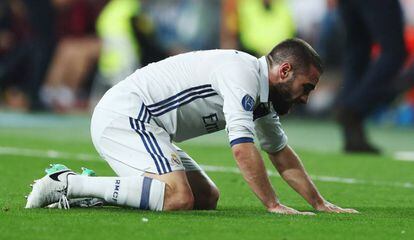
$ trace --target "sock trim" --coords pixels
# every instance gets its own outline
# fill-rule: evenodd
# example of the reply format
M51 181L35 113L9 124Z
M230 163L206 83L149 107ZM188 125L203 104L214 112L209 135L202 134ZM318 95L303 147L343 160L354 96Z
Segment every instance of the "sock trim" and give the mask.
M148 177L144 177L142 188L142 192L141 196L140 207L139 207L140 209L149 210L149 204L150 192L152 181L153 179Z

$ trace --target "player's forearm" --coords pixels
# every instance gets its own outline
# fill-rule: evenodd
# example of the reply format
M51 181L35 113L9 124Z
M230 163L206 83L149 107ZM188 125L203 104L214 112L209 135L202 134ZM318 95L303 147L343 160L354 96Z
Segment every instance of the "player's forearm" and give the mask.
M284 180L296 191L311 205L316 208L320 204L322 204L324 200L304 168L299 158L289 146L286 146L284 149L277 153L269 154L270 159Z
M232 148L234 157L245 179L250 187L256 195L268 209L278 206L279 202L275 193L272 187L269 179L267 175L263 161L260 154L256 148L253 143L242 143L236 145Z

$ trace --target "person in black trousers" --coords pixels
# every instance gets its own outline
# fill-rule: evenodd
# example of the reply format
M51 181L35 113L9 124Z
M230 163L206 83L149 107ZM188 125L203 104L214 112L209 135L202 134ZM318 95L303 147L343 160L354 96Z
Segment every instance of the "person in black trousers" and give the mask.
M388 101L389 90L393 84L393 80L402 66L406 56L406 52L403 37L403 24L401 7L398 0L339 0L339 10L343 20L346 33L346 40L344 66L344 80L338 98L337 119L343 131L345 140L345 144L344 148L345 152L357 152L379 154L380 150L371 144L367 138L364 123L367 117L380 105ZM371 59L371 48L374 42L380 45L380 55L375 59Z

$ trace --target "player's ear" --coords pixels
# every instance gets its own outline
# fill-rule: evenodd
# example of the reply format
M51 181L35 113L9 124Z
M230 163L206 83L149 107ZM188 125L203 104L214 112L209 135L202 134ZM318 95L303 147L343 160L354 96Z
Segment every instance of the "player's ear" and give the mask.
M290 63L286 62L282 63L279 67L279 74L282 80L283 79L284 79L288 77L289 75L289 73L292 69L292 65Z

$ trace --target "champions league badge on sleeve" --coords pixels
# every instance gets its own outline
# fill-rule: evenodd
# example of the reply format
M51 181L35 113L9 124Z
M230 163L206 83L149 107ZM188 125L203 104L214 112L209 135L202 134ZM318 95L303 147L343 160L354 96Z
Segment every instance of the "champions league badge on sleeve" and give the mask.
M253 111L254 105L255 104L254 100L250 95L246 94L243 98L242 101L242 105L244 109L244 110L249 111Z

